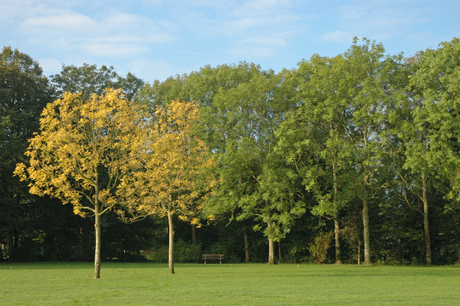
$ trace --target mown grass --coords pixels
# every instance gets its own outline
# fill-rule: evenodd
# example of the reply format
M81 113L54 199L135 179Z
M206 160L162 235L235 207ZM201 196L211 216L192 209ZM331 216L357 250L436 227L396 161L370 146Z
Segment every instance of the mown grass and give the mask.
M169 275L167 265L150 263L103 263L100 280L92 279L93 268L91 263L37 263L9 264L1 263L0 268L0 305L460 305L460 267L409 267L381 266L365 267L361 266L301 265L283 265L269 266L261 264L176 264L176 275Z

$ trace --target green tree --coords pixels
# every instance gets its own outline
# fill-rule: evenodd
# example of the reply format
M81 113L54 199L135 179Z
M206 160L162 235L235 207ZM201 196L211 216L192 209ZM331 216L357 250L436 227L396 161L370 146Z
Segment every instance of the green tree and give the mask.
M429 191L432 179L436 174L436 166L435 161L430 150L429 137L430 139L431 129L426 123L418 122L414 122L414 110L423 107L423 102L418 96L416 88L408 86L409 80L418 69L418 56L405 59L404 81L407 85L405 89L394 93L398 100L398 105L390 116L390 121L394 129L393 135L389 140L388 151L392 157L392 167L396 172L400 179L401 185L401 191L400 195L411 208L419 212L423 215L424 232L426 249L426 261L428 266L432 265L431 242L429 226ZM421 201L423 207L421 211L416 203ZM411 193L420 201L416 201L407 194Z
M304 185L314 193L319 204L314 209L314 213L330 215L337 220L337 212L353 197L361 198L363 206L364 265L371 265L369 218L369 203L387 183L382 176L382 161L386 151L387 136L390 132L389 116L396 104L394 94L400 87L400 57L386 56L383 46L365 39L363 45L358 45L358 41L355 37L354 43L346 53L331 59L315 56L308 62L302 63L297 72L301 81L298 92L299 104L303 106L286 123L285 139L290 134L292 139L284 141L291 147L289 157L293 163L297 163L305 180ZM341 252L336 238L336 254ZM287 131L292 127L295 131ZM336 229L339 223L335 222Z
M60 74L51 75L51 81L60 97L65 92L82 93L82 99L89 99L93 93L101 96L106 88L121 89L127 100L132 101L139 90L144 86L144 82L131 73L129 71L125 78L120 76L114 71L113 66L108 67L104 65L98 69L96 65L89 65L85 63L80 67L63 65Z
M5 230L8 237L9 255L10 260L15 260L16 252L19 246L19 241L24 216L20 208L21 203L27 203L29 198L26 184L20 183L18 178L14 178L13 174L16 164L24 160L24 153L28 145L27 140L32 137L34 133L38 131L40 114L45 105L53 100L53 91L47 79L43 74L39 64L28 55L4 46L0 55L0 211L0 235Z
M403 66L401 62L401 56L392 56L385 55L385 51L382 45L365 39L363 45L359 45L356 37L350 49L343 54L344 60L341 66L343 77L340 85L344 94L342 100L346 105L346 109L352 113L344 126L345 140L352 149L351 154L354 160L354 172L355 180L361 183L358 187L359 197L363 204L363 229L364 251L364 265L371 265L371 260L369 206L371 200L377 196L379 190L386 187L386 182L380 175L383 171L383 160L386 150L387 135L391 134L391 125L389 121L389 114L392 113L397 103L394 92L399 90L404 84L401 80L401 70Z
M348 202L353 195L352 190L353 180L349 174L351 167L351 148L349 143L344 140L347 136L344 129L351 114L342 100L347 89L341 86L343 76L342 65L344 58L340 56L328 58L315 55L308 61L302 61L294 75L297 80L298 89L296 99L300 107L294 112L290 113L277 131L277 135L280 139L276 148L302 179L306 190L312 193L317 203L312 210L314 214L326 217L333 220L334 224L335 248L336 263L341 264L340 227L338 213Z
M274 241L279 241L288 231L293 216L303 212L299 202L292 199L293 194L289 187L283 188L284 195L272 193L268 184L276 182L273 175L280 175L280 171L271 168L280 165L276 155L270 155L275 145L274 131L283 119L284 115L291 106L290 94L293 92L286 86L291 73L284 71L275 75L273 71L262 71L258 66L238 66L236 71L228 76L249 74L248 81L242 82L237 81L238 85L234 87L222 88L215 94L211 104L203 106L202 114L204 131L208 134L208 140L212 149L218 154L219 175L221 184L213 201L215 210L234 212L237 220L253 218L256 223L255 229L263 231L269 242L269 264L274 264ZM232 84L231 79L226 82Z
M140 109L127 100L120 97L120 92L108 89L102 96L93 94L91 98L85 101L80 94L65 93L62 98L48 104L42 114L40 121L40 132L31 139L29 147L25 154L29 157L29 167L22 163L18 164L15 172L23 180L29 181L30 193L42 196L47 195L61 199L64 204L69 203L73 205L74 213L85 217L89 213L94 216L95 236L95 271L94 278L100 278L101 252L101 216L112 209L119 203L115 191L123 177L131 173L134 165L138 165L132 160L143 143L145 129L143 125L144 116Z
M422 149L415 148L419 155L428 155L426 159L421 160L422 164L429 162L429 166L435 166L438 174L448 178L452 187L449 197L457 200L460 188L460 177L458 164L460 160L459 149L459 140L460 127L458 106L460 102L460 86L458 82L460 71L460 40L456 38L449 42L442 42L437 50L427 50L421 54L418 60L419 68L411 80L411 85L416 87L417 97L422 103L414 111L414 123L418 131L429 129L429 134L425 136L424 142L429 144Z
M415 74L411 77L411 85L415 96L409 101L413 101L413 124L404 128L408 131L401 134L410 135L410 140L406 145L406 161L404 166L419 179L408 186L418 196L423 204L424 227L426 246L426 255L427 265L431 265L431 243L429 227L428 202L428 191L430 179L435 176L440 176L445 178L450 182L452 189L449 195L450 199L458 200L460 176L458 175L459 149L459 140L460 126L458 122L458 106L460 102L460 87L458 83L460 72L460 42L457 38L449 42L441 43L437 50L428 50L421 52L416 60L417 69Z

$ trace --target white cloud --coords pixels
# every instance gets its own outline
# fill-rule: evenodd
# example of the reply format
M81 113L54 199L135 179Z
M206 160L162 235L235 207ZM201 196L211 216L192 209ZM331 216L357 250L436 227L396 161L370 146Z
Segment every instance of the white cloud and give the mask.
M97 22L84 15L73 12L58 10L50 12L44 16L28 18L24 20L22 26L25 31L29 31L47 33L64 33L68 34L73 33L90 33L97 29Z
M121 57L138 56L147 52L150 44L164 44L178 39L174 33L178 30L171 22L157 21L133 14L113 12L99 19L71 11L65 10L51 9L46 14L25 19L21 24L20 32L27 37L29 43L44 46L49 50L65 52L67 56L76 55L80 50L85 53L84 57L92 56L99 57Z
M253 0L251 1L244 1L242 5L232 10L231 15L238 17L246 17L265 16L269 16L278 15L283 12L287 11L291 6L291 1L285 0Z
M44 70L42 71L46 71L46 75L51 74L56 74L60 73L62 66L62 62L61 64L58 60L51 58L40 58L38 59L37 59L41 68Z
M363 36L378 40L386 40L402 36L412 27L416 27L427 20L420 16L424 14L417 7L413 7L410 3L392 3L388 1L359 1L352 5L345 5L337 7L333 12L336 21L335 28L338 29L321 35L322 40L337 42L341 42L354 36Z
M266 24L268 23L263 21L268 19L260 18L243 18L241 19L240 19L228 21L225 27L225 32L228 34L233 35L231 34L236 34L250 30L256 27L261 27L264 23Z
M357 35L356 33L339 30L336 31L327 33L326 33L320 36L320 39L323 41L337 43L347 42L351 42L353 37Z
M139 44L127 43L107 43L97 41L89 42L83 45L80 49L90 56L103 57L119 57L136 56L148 52L148 47L144 45Z

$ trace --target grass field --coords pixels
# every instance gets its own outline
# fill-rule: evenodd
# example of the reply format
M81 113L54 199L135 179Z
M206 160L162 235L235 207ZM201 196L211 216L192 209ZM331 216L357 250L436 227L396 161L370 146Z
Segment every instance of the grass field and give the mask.
M460 305L460 267L408 267L382 266L364 267L360 266L304 265L283 265L269 266L261 264L176 264L176 275L169 275L167 264L141 263L102 263L101 279L93 280L93 267L91 263L35 263L13 264L1 263L0 268L0 305L353 305Z

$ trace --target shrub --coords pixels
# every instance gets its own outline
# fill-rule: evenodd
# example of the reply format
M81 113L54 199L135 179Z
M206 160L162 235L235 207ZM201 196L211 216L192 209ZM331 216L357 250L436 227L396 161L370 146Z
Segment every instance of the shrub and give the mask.
M174 262L197 262L200 260L201 252L201 244L194 245L183 241L183 240L179 239L174 245ZM145 252L147 259L157 262L168 262L169 252L168 246L163 246L158 249L154 249L147 252Z
M319 231L321 232L315 237L314 242L309 245L308 249L310 253L316 260L317 264L322 264L326 261L327 251L329 248L332 240L333 232L329 232L325 233L323 231Z

